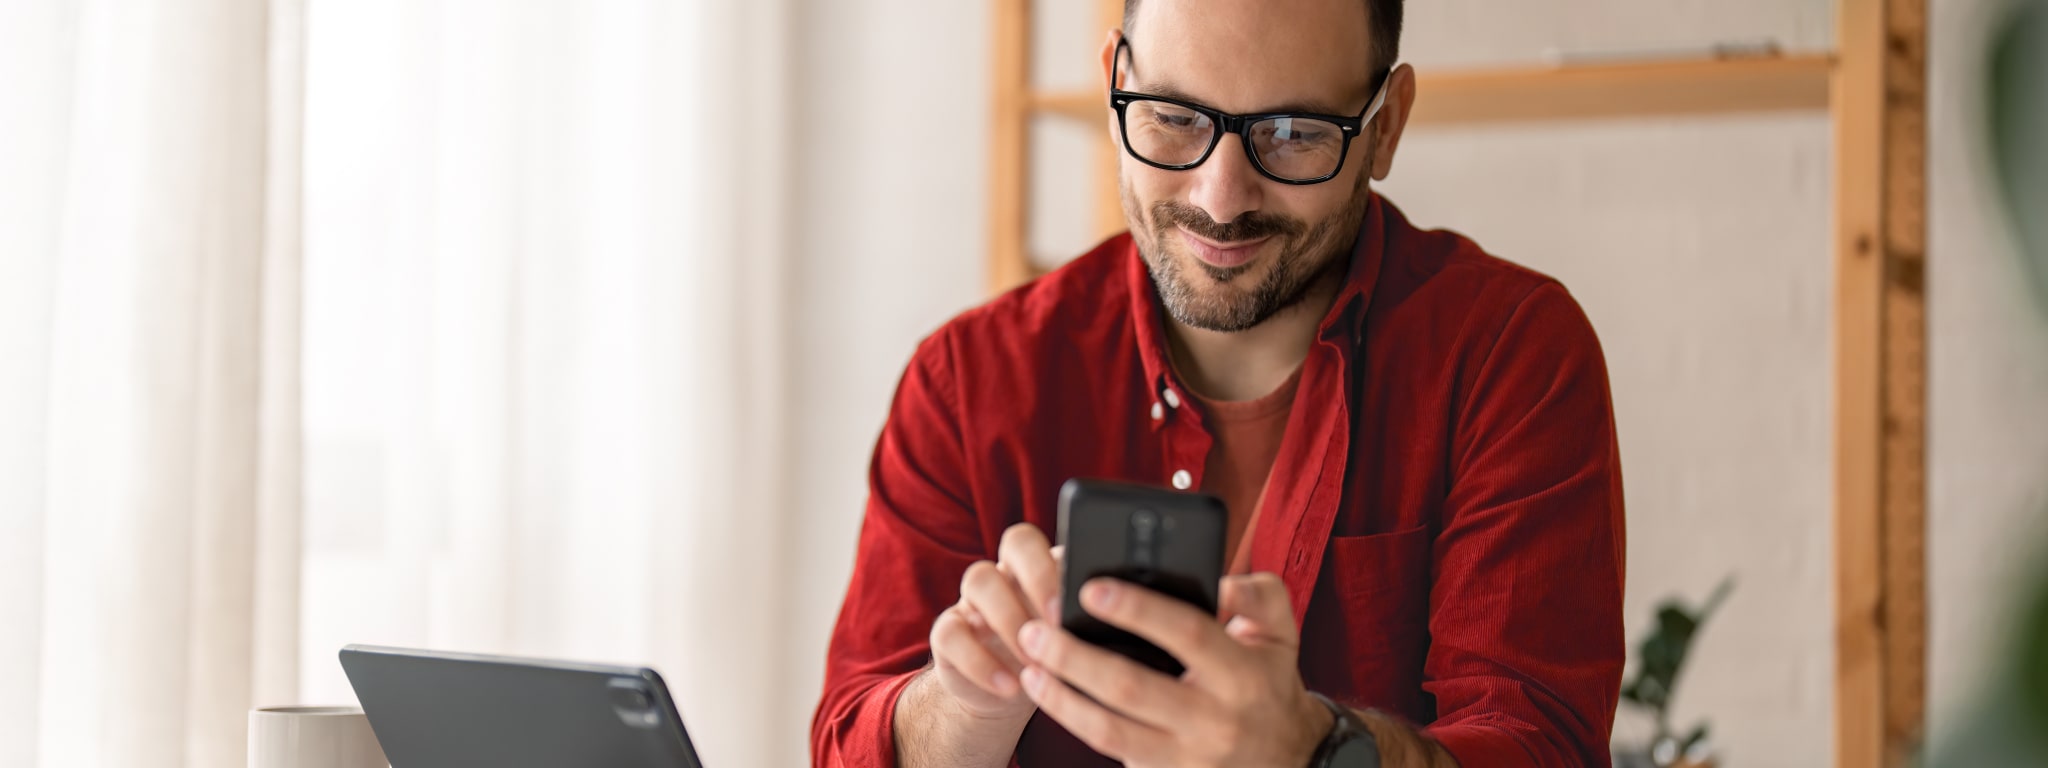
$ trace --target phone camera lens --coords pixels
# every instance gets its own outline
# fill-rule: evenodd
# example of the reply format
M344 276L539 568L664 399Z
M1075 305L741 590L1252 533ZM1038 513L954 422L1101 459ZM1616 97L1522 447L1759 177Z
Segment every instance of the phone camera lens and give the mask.
M1158 532L1161 520L1157 513L1148 509L1140 509L1133 512L1129 519L1130 530L1128 559L1131 565L1144 570L1155 566L1157 562Z
M1141 536L1146 536L1157 529L1160 521L1156 513L1145 509L1134 511L1130 520L1131 527Z

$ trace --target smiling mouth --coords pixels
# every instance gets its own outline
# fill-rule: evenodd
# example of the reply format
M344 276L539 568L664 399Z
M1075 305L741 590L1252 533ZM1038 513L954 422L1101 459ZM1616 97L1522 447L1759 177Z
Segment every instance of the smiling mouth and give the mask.
M1184 227L1177 227L1192 253L1202 262L1210 267L1221 270L1229 270L1244 266L1256 256L1259 248L1271 240L1270 236L1250 240L1221 243L1195 235Z

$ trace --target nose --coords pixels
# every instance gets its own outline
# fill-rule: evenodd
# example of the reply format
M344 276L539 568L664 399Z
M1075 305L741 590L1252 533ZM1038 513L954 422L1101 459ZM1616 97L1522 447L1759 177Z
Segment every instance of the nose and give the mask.
M1188 171L1193 177L1188 199L1189 203L1200 208L1219 224L1228 224L1245 212L1258 210L1262 202L1264 181L1244 151L1241 138L1236 133L1225 133L1209 158L1200 165Z

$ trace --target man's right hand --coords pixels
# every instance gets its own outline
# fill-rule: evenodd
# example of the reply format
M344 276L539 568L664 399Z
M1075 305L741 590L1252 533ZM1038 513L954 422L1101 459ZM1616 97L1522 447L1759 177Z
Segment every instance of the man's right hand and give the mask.
M1036 706L1023 691L1018 677L1023 668L1017 631L1028 620L1057 621L1061 554L1035 526L1021 522L1004 531L995 562L979 561L968 568L962 579L959 602L939 614L928 637L934 663L898 698L894 730L900 764L907 766L1005 766Z
M1027 720L1036 708L1022 690L1018 677L1023 669L1017 631L1027 620L1058 621L1059 557L1041 530L1028 523L1019 523L1007 528L1000 542L997 561L977 561L963 574L959 602L939 615L929 637L934 660L934 673L942 690L956 701L964 714L987 720Z

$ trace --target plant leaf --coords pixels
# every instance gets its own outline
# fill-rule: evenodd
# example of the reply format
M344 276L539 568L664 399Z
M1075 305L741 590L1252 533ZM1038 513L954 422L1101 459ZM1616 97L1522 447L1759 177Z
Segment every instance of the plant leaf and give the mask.
M2048 209L2048 146L2042 139L2048 135L2048 2L2018 3L1991 43L1989 56L1988 123L1992 145L2010 223L2018 237L2020 256L2042 310L2048 312L2048 217L2041 212Z

